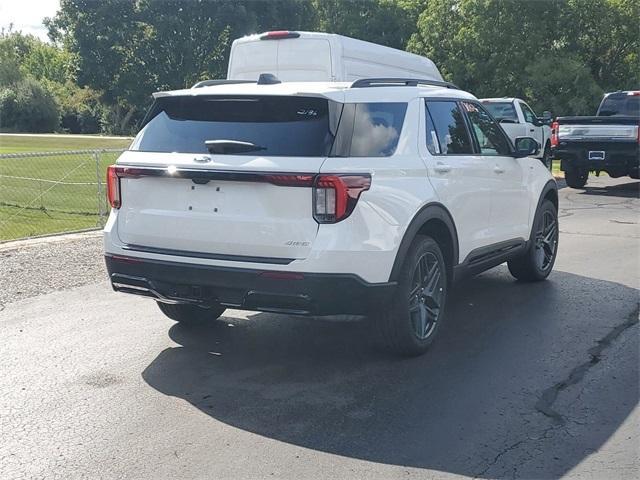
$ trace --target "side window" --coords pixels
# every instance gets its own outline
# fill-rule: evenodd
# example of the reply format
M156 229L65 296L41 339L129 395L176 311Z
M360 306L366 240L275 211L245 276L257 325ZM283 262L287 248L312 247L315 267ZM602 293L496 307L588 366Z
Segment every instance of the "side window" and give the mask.
M355 108L355 117L353 125L353 134L350 149L350 156L359 157L379 157L390 156L395 152L404 121L407 105L406 103L358 103Z
M508 155L512 152L508 141L502 130L499 126L482 107L476 104L467 102L462 102L466 111L474 133L480 147L480 151L482 155Z
M529 106L521 102L520 101L520 106L523 112L523 114L527 123L533 123L535 122L537 118Z
M432 154L472 154L473 151L470 138L466 128L462 112L455 101L436 101L426 100L427 109L426 114L427 119L426 124L427 146Z

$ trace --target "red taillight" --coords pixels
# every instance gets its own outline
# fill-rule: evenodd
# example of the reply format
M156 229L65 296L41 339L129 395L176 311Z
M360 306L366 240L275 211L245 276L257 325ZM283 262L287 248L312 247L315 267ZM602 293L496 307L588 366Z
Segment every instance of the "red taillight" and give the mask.
M308 187L313 186L313 182L314 176L307 174L269 174L264 176L264 177L268 182L278 186Z
M554 147L558 146L559 142L559 123L556 121L554 121L551 126L551 146Z
M371 184L371 177L368 175L319 175L316 179L313 191L313 215L315 220L319 223L336 223L348 217L354 209L360 195L364 191L369 189Z
M280 39L299 38L300 34L297 32L282 30L280 31L273 31L267 32L261 35L260 36L260 40L276 40Z
M120 179L118 175L118 168L116 165L112 165L107 168L107 195L108 201L112 208L118 209L121 205L120 183Z

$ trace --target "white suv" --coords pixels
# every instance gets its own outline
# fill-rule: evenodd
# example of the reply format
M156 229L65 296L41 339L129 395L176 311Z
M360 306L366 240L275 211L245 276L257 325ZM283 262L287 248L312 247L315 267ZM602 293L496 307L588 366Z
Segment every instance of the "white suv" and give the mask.
M518 138L514 145L474 96L442 81L404 79L364 79L349 83L324 82L282 83L269 74L256 81L206 81L191 89L159 93L140 133L108 172L108 196L113 210L104 231L106 264L114 290L153 297L167 317L189 325L215 320L228 308L317 316L346 314L369 316L387 347L403 354L420 354L429 347L445 319L447 294L454 281L507 261L511 273L520 280L531 281L546 279L554 264L558 244L557 185L541 162L528 156L537 154L537 141L527 137Z

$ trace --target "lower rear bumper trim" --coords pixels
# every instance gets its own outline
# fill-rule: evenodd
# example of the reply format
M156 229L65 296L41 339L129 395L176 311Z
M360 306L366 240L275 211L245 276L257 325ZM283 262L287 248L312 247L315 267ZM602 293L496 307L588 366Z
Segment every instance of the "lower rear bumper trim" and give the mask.
M113 288L117 291L149 297L164 303L188 303L206 306L217 304L233 308L302 315L368 315L386 306L391 299L397 285L395 282L369 283L354 274L335 274L305 273L295 278L275 278L263 275L265 271L191 264L107 255L105 259Z

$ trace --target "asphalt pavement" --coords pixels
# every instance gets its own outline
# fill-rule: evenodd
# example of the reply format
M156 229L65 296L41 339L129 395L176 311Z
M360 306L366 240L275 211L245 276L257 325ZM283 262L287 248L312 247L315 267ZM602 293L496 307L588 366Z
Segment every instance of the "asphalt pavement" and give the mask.
M139 478L143 479L188 478L311 478L550 478L611 479L640 477L639 339L640 233L639 181L593 177L585 190L560 189L560 248L555 270L546 282L527 284L515 282L504 265L460 284L450 298L448 319L440 339L425 356L411 359L393 358L372 348L367 322L338 322L229 310L219 326L192 332L165 318L150 300L112 292L106 280L8 303L0 313L0 479Z

